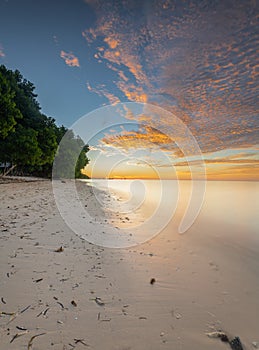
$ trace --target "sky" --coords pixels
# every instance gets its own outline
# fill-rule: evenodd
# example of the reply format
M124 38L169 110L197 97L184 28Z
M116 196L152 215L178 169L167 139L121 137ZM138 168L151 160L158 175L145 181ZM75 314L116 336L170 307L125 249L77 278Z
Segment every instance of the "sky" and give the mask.
M18 69L24 77L34 83L43 114L56 118L57 123L69 127L81 117L111 104L116 112L116 104L132 102L158 106L167 112L151 114L152 107L140 111L131 112L128 104L119 126L96 134L91 141L90 162L86 173L96 177L139 177L148 178L157 177L157 173L166 178L190 178L190 166L195 179L201 176L199 153L196 148L191 151L192 135L198 145L205 164L208 179L247 180L259 180L259 114L258 110L259 30L258 23L259 17L258 2L254 0L192 1L147 0L143 1L131 0L112 1L108 0L0 0L0 63L11 69ZM185 141L180 140L176 131L183 132L185 126L188 134ZM90 118L85 127L92 129L98 118ZM127 120L133 123L125 126Z

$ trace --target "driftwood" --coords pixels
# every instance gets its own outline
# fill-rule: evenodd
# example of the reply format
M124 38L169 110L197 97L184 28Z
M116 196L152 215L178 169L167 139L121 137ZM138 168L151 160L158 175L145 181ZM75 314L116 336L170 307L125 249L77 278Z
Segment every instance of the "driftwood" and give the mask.
M10 167L8 170L6 167L3 173L4 174L0 176L3 177L4 177L8 175L16 166L17 165L14 165Z

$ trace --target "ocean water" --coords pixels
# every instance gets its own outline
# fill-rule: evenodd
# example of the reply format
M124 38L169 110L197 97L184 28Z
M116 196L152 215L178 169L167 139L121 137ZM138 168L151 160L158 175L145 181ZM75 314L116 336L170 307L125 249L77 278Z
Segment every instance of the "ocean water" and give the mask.
M142 243L156 236L166 228L179 233L189 232L194 224L198 222L205 222L209 225L218 225L219 229L242 233L247 235L252 234L259 237L259 182L231 181L200 181L152 180L91 180L86 183L108 195L98 199L99 192L95 194L99 204L108 214L111 219L109 223L128 236L129 245Z

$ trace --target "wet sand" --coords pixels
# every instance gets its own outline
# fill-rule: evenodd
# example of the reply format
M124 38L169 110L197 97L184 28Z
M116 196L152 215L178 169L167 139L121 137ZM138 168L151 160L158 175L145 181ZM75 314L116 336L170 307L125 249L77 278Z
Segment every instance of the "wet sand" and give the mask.
M55 204L50 181L4 183L0 185L1 206L0 247L0 349L92 349L129 350L186 349L201 350L230 349L229 344L207 337L206 332L222 330L233 336L239 336L246 349L255 349L253 342L259 342L259 257L258 232L253 231L246 232L246 225L233 226L233 222L221 222L220 218L213 216L216 210L212 204L212 198L208 197L200 215L186 235L177 234L177 219L168 225L161 234L144 244L125 249L114 249L95 246L75 235L62 219ZM88 187L84 192L85 203L91 204L91 210L99 217L104 215L93 198L92 190ZM151 278L155 279L154 284L150 283Z

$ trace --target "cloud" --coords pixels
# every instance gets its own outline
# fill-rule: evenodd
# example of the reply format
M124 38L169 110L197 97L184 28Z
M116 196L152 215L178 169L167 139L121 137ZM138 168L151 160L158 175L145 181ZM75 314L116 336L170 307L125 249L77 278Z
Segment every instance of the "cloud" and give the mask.
M77 57L71 52L68 53L62 50L60 53L60 57L64 59L65 63L69 66L74 67L80 67L79 61Z
M250 166L252 168L259 166L259 162L258 145L253 148L241 149L229 149L226 151L222 151L204 154L203 155L204 161L208 169L212 167L210 166L217 165L223 165L224 167L228 167L233 168L233 166L244 167ZM190 157L184 160L178 159L174 162L175 166L180 167L192 166L199 165L201 161L194 157Z
M237 159L214 159L206 159L204 160L205 164L225 164L229 165L233 164L237 165L238 164L253 166L255 166L253 165L259 166L259 160ZM198 165L200 164L200 160L191 160L187 161L181 162L177 162L176 161L175 166L183 166L194 165Z
M216 166L246 167L254 167L256 163L255 156L241 155L242 149L253 150L258 155L259 120L257 91L259 70L258 54L257 15L256 2L248 0L237 0L234 7L228 2L207 2L205 7L203 2L188 0L180 6L177 2L152 0L151 2L141 2L125 0L120 2L97 0L87 1L95 12L96 18L95 25L83 33L88 45L95 51L95 59L111 71L113 78L103 82L102 86L94 91L107 98L111 102L118 99L140 102L146 102L158 105L169 111L182 120L196 139L206 160L207 166L211 169ZM139 147L154 147L155 141L163 138L152 131L143 130L104 139L102 145L132 152ZM179 156L178 165L185 165L183 155L177 151L177 146L168 140L156 144L164 152L171 152L174 162ZM177 128L172 117L157 116L158 123L152 125L165 132L167 125L170 130ZM235 149L241 154L231 157L216 152ZM151 123L154 119L150 120L143 113L143 122ZM124 118L137 120L129 112ZM183 143L181 129L176 133ZM164 128L158 127L163 124Z
M141 127L138 131L128 131L124 130L121 134L113 135L108 135L101 141L106 144L112 144L114 147L126 149L133 148L135 149L140 148L146 148L151 146L155 147L157 146L160 148L165 145L167 146L172 143L172 140L166 135L157 130L145 125Z
M139 123L148 122L152 122L152 118L151 116L144 113L140 114L134 114L132 110L130 109L129 109L125 104L123 108L125 112L125 113L124 117L129 120L138 121Z
M147 102L148 98L146 93L144 92L142 87L138 86L138 87L133 84L126 83L124 79L123 81L121 81L117 82L117 86L123 93L127 98L129 101L138 102L143 102L143 103Z
M105 89L104 85L102 85L100 84L95 87L91 86L89 82L87 82L86 85L87 85L87 89L91 92L98 94L99 96L103 96L108 100L110 104L116 104L120 102L119 98L110 92L106 89Z
M115 40L117 39L110 37L108 37L104 39L104 43L105 41L109 46L111 49L115 49L118 45L119 44L118 40Z
M4 58L5 57L5 53L3 48L0 44L0 59L1 57Z
M52 37L55 44L58 45L59 43L58 37L55 35L52 36Z
M172 158L183 157L183 152L179 148L174 140L164 133L154 128L147 125L139 125L139 130L130 130L132 131L123 130L119 133L115 134L109 134L100 140L101 144L111 148L116 149L120 152L128 154L132 153L133 154L140 150L148 150L149 153L155 153L159 152L161 156L169 156Z
M152 5L143 5L125 0L122 4L109 1L94 0L89 2L96 13L96 25L84 33L93 48L96 42L97 59L117 73L118 77L113 83L112 91L120 90L128 101L145 102L154 102L174 112L185 122L199 142L203 153L237 146L244 147L255 143L258 136L257 96L258 76L258 63L256 49L258 38L256 34L256 10L254 1L237 1L234 8L223 2L215 4L209 3L205 6L198 2L187 1L184 5L178 8L174 2L152 1Z

